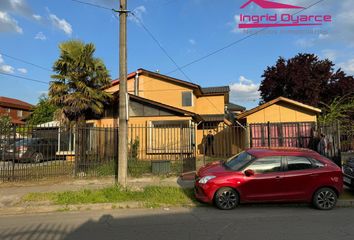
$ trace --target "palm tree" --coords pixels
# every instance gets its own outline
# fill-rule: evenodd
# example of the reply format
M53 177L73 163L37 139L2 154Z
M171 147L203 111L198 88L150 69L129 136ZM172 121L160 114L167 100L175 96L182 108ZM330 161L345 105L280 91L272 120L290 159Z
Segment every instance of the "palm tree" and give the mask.
M59 108L59 113L60 119L79 124L84 124L86 118L89 116L102 114L104 108L104 104L107 103L111 96L102 89L109 85L111 80L108 70L101 59L94 57L95 47L92 43L86 44L80 41L74 40L64 42L59 45L60 53L59 59L53 64L53 69L56 74L51 76L53 80L50 85L49 91L50 101Z

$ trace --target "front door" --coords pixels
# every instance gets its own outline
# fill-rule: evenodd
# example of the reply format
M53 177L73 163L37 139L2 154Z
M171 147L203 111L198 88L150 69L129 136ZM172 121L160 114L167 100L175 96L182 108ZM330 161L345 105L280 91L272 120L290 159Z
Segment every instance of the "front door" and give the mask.
M245 181L240 188L240 191L245 201L253 202L254 201L275 201L282 197L283 193L282 183L283 175L282 159L281 156L271 156L257 159L244 170L248 170L249 169L254 171L254 175L249 177L245 176Z

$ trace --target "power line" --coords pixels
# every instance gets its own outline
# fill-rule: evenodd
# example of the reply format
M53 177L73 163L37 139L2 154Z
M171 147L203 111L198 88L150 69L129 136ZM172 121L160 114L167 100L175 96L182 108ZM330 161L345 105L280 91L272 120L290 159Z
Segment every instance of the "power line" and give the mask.
M71 0L71 1L82 4L94 7L103 9L111 11L112 9L101 5L87 2L78 0Z
M181 66L179 67L182 69L187 67L191 65L201 61L222 51L235 45L267 29L269 28L263 28L259 30L242 38L230 43L225 46L211 52L203 56L188 63ZM292 16L296 15L318 4L324 1L325 0L320 0L316 2L291 15ZM178 68L166 73L167 75L175 72L179 70L179 68ZM276 22L279 23L279 22L280 21Z
M168 53L165 49L160 43L157 39L152 33L144 24L133 12L131 12L132 16L136 17L135 18L152 39L155 41L158 46L163 52L173 63L177 68L188 80L192 82L191 80L186 74L179 66L176 62Z
M34 82L40 83L48 85L50 83L39 80L25 77L12 74L0 72L1 75L11 76L12 77L21 79Z
M7 57L8 58L24 63L38 68L46 71L52 72L52 70L50 70L50 69L39 65L28 61L26 60L15 57L14 57L3 52L0 52L0 54Z

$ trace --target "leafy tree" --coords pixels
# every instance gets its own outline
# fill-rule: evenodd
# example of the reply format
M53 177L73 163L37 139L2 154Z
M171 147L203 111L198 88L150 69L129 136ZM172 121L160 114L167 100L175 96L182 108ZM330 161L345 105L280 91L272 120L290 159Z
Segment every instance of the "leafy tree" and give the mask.
M12 124L11 122L11 118L7 115L4 115L0 116L0 138L2 135L6 135L9 134L9 133L11 129Z
M104 108L104 104L110 99L110 95L101 88L109 85L111 81L108 70L101 59L94 57L95 47L92 43L86 44L80 41L72 40L59 44L60 54L59 58L54 64L53 69L57 74L51 76L53 80L50 85L49 92L50 102L58 108L58 116L63 120L84 124L86 117L102 113Z
M321 60L314 54L299 54L294 57L287 60L281 57L279 58L274 66L267 67L262 76L263 78L259 89L262 99L261 103L269 101L281 96L302 102L310 105L319 107L321 102L329 104L336 98L350 93L354 91L354 80L353 76L347 76L341 69L334 71L334 65L329 59Z
M323 107L322 108L323 113L319 118L320 122L325 124L330 123L334 123L340 119L342 122L349 122L353 121L352 117L354 116L354 94L352 95L346 95L342 97L337 97L329 104L321 103L325 106Z
M36 125L48 122L53 121L55 111L58 110L56 106L52 104L47 96L43 94L39 97L39 101L37 105L35 106L34 110L31 115L29 120L29 124L34 125Z

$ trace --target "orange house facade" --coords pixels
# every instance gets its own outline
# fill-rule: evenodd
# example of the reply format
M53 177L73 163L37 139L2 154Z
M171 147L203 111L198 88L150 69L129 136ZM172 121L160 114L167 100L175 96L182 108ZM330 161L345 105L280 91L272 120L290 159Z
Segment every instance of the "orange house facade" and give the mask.
M212 126L216 127L220 124L232 125L235 120L235 116L234 111L245 111L243 107L229 102L229 92L230 90L228 86L202 87L196 84L142 69L136 71L128 75L127 85L129 96L129 119L128 124L134 129L129 132L130 138L134 139L134 135L138 136L141 147L153 153L178 153L185 150L190 152L190 146L196 149L201 146L206 133L204 130L199 127L202 123L207 123ZM103 117L98 120L90 121L96 126L118 126L119 86L119 80L115 80L110 87L105 90L114 96L113 103L107 108ZM186 147L175 145L182 142L186 143ZM232 105L232 111L227 110ZM159 135L158 139L151 137ZM179 130L183 127L183 131Z

